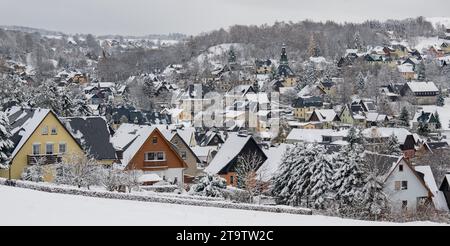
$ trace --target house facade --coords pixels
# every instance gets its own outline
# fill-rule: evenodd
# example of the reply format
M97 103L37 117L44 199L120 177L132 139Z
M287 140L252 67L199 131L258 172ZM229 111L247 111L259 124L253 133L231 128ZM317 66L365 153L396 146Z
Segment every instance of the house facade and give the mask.
M413 166L408 163L402 156L390 170L384 181L384 186L383 190L388 197L391 203L392 212L416 212L419 210L432 203L432 193L420 175L416 171Z
M38 163L46 166L46 174L43 179L46 181L52 181L56 170L54 164L62 161L64 157L71 155L84 155L83 149L66 127L51 110L45 109L22 109L18 110L12 109L16 112L10 112L9 118L12 129L12 140L14 144L14 149L11 155L10 170L0 170L0 177L8 178L10 173L12 179L20 179L25 168Z

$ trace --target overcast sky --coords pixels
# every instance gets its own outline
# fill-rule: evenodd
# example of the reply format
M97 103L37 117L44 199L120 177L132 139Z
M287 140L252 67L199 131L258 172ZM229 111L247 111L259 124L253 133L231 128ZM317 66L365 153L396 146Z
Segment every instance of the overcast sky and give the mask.
M177 32L188 34L194 34L236 24L271 24L276 21L297 21L307 19L323 21L331 19L339 22L348 21L359 22L366 19L378 19L383 20L391 18L398 19L420 16L433 17L450 16L450 0L445 0L0 0L0 25L17 25L42 28L70 33L115 34L131 35L162 34Z

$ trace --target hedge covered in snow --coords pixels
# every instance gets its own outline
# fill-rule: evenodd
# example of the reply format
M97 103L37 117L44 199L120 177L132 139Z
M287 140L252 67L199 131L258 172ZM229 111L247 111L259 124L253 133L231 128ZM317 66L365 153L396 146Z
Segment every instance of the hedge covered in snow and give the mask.
M174 204L198 206L225 208L249 210L282 213L300 214L311 215L313 210L308 209L283 206L270 206L250 204L240 203L232 203L224 201L219 201L207 200L202 197L203 200L190 198L174 197L158 195L123 193L79 189L77 188L65 186L61 186L45 183L38 183L26 181L14 180L15 187L22 188L31 189L45 192L84 196L111 199L130 200L148 202L169 203ZM6 179L0 178L0 185L5 185L8 180Z

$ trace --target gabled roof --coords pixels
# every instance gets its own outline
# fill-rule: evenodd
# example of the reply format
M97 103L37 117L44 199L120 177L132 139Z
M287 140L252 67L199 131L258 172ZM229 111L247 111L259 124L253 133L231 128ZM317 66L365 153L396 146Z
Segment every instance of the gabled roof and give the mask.
M239 155L239 154L244 148L249 141L253 141L256 146L257 146L256 142L252 136L241 136L238 134L230 133L229 136L217 153L214 158L205 170L208 173L212 174L216 174L220 172L224 168L235 158Z
M439 90L436 86L434 82L407 82L406 84L412 92L438 92Z
M187 167L186 163L182 159L179 155L177 150L175 146L169 141L172 137L172 133L163 126L139 126L128 124L122 124L116 132L112 139L114 146L122 146L126 149L123 149L123 156L122 165L126 167L129 163L143 146L153 132L157 131L159 133L163 136L163 139L167 144L174 152L179 159L181 160L185 167Z
M320 122L327 122L338 121L339 119L338 115L336 113L333 109L322 109L318 110L314 110L310 118L310 120L312 116L315 115L317 116Z
M433 198L432 198L435 208L442 211L449 211L449 209L446 202L444 194L438 189L433 173L430 166L414 166L415 171L420 173L423 175L423 179L425 183L429 188L433 194Z
M55 118L63 127L75 141L78 143L74 137L57 116L52 110L39 108L35 109L30 108L12 107L7 113L11 128L12 128L11 132L12 136L11 139L14 145L14 149L10 156L11 160L13 159L22 148L23 146L31 136L37 129L44 119L51 113ZM82 149L80 145L78 146Z
M63 118L63 122L64 122L67 128L77 140L79 144L85 147L85 151L90 154L89 155L98 160L112 160L116 159L116 153L114 148L111 142L111 137L108 126L104 117L96 116L91 117L73 117Z
M403 156L399 158L395 165L393 165L391 169L389 171L384 180L384 182L386 182L388 178L389 178L400 163L404 163L412 172L419 181L426 189L428 191L428 195L429 197L433 197L434 196L432 191L430 189L426 184L423 178L424 177L421 177L415 169L409 162L409 161L404 158Z
M433 150L441 149L445 149L449 148L449 144L447 142L443 141L444 142L427 142L424 144L427 149L431 152L433 153Z

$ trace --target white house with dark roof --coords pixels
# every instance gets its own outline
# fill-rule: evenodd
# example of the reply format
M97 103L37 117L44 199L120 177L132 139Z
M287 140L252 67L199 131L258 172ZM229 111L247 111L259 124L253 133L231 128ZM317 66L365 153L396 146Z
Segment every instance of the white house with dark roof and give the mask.
M425 183L423 175L419 174L412 165L407 162L405 158L400 157L396 163L390 169L384 179L384 183L383 190L387 196L390 202L392 211L395 212L415 212L423 206L432 204L433 193Z

